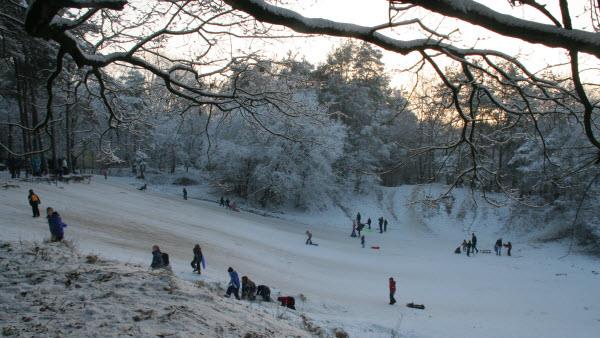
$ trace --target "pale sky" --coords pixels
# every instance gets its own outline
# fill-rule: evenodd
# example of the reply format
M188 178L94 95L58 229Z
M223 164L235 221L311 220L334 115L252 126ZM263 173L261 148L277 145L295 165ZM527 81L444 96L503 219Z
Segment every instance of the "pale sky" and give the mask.
M461 45L482 48L497 49L511 55L520 54L519 59L534 71L544 68L545 65L561 63L566 60L566 51L558 49L552 49L544 46L528 44L516 39L500 36L473 25L462 23L458 24L456 20L421 11L415 14L432 27L440 26L442 32L450 32L456 28L460 29ZM388 22L388 2L384 0L309 0L297 2L295 6L285 5L306 16L325 18L337 21L354 23L367 26L371 26ZM274 55L284 56L287 50L292 50L306 56L307 60L315 64L325 61L326 56L334 46L340 43L343 39L327 37L315 37L308 39L297 39L293 41L287 41L273 50ZM498 11L512 14L524 19L535 19L545 23L550 21L528 7L511 8L506 0L480 1ZM392 74L395 69L401 69L415 62L417 56L405 56L391 52L384 52L384 61ZM571 0L570 4L573 17L580 16L583 11L583 6L588 4L588 0ZM393 79L394 86L406 86L405 82L412 82L405 77L396 75ZM540 1L548 4L549 10L557 16L561 16L557 10L558 1ZM409 39L423 37L416 32L412 34L403 28L402 33L402 39ZM581 20L575 19L573 24L582 29L581 24L589 22L589 15L583 15ZM589 57L589 61L597 65L597 59Z
M566 51L558 49L552 49L544 46L525 43L517 39L500 36L473 25L463 23L418 9L402 19L419 18L429 26L443 33L448 33L456 29L460 30L452 36L457 46L495 49L510 55L519 55L519 60L535 72L550 64L562 63L566 61ZM288 0L284 7L296 10L307 17L316 17L368 26L376 25L388 22L388 0L305 0L293 2ZM290 51L302 56L315 65L323 62L331 50L342 42L341 38L317 36L318 37L285 39L275 41L253 40L232 41L231 46L224 46L224 50L259 50L268 56L283 57ZM405 56L392 52L384 52L384 62L391 73L393 86L409 88L414 80L408 74L400 75L395 71L411 65L418 59L416 54ZM507 0L480 1L498 11L512 14L524 19L534 19L547 24L549 20L528 7L511 8ZM589 14L583 14L584 6L588 4L588 0L570 0L571 10L575 28L586 28L581 25L589 23ZM420 33L416 25L395 29L396 36L404 40L427 37ZM181 48L190 48L196 43L187 36L185 40L168 48L181 51ZM596 58L586 57L581 67L588 66L600 68ZM549 10L559 17L557 7L559 1L547 0ZM583 78L588 79L599 74L584 73ZM391 32L385 34L394 36Z

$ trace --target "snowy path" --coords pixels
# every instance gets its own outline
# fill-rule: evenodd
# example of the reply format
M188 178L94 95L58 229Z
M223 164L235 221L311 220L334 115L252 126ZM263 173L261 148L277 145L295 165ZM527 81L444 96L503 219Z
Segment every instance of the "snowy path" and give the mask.
M591 272L600 270L599 260L574 255L558 261L562 251L558 245L536 249L519 242L513 258L482 255L472 258L451 254L463 234L460 228L437 233L427 227L416 211L397 201L386 202L385 208L392 208L398 220L388 234L366 233L367 246L380 245L382 250L361 249L358 241L349 237L346 230L311 224L318 247L304 245L306 225L247 213L228 212L214 203L196 200L183 201L177 196L137 191L133 186L96 179L92 184L53 185L18 183L21 188L0 191L0 230L4 239L38 240L48 235L45 219L32 219L26 201L26 191L32 187L41 196L42 207L55 206L68 224L67 237L75 239L83 252L93 251L110 258L149 264L151 245L156 243L171 256L175 271L185 278L194 278L189 272L192 244L200 243L207 257L209 268L204 278L226 281L226 266L233 266L243 275L247 274L256 282L273 286L289 294L305 294L307 303L299 302L299 309L329 325L345 327L353 337L385 337L401 320L400 333L410 337L595 337L600 327L600 276ZM387 305L387 278L393 275L398 282L397 307ZM426 311L412 310L401 305L411 301L426 304ZM494 239L480 237L480 247L489 247ZM363 217L374 215L361 210Z

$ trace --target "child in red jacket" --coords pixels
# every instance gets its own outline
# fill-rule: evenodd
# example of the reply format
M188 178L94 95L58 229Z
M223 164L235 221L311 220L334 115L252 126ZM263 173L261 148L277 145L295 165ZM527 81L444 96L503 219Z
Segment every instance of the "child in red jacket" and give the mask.
M396 283L392 277L390 277L389 280L390 301L390 303L388 304L392 305L396 303L396 301L394 297L394 295L396 291Z

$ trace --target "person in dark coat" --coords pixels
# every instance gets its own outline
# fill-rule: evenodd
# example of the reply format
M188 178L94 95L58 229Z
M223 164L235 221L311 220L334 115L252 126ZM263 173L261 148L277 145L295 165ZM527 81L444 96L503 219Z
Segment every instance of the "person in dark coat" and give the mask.
M356 216L357 224L360 224L361 219L361 215L359 211Z
M47 218L51 235L51 242L63 241L64 235L64 229L68 225L64 223L60 217L61 216L50 207L47 207Z
M501 256L502 243L502 239L500 237L496 242L494 247L496 254L496 255Z
M387 232L387 228L388 222L386 218L384 221L383 227L383 231L386 232Z
M184 186L183 191L183 196L184 200L187 200L188 194L187 190Z
M361 242L362 248L365 248L365 237L363 234L361 237Z
M379 229L379 233L383 233L383 221L384 221L383 217L381 217L378 219Z
M247 276L243 276L242 279L242 293L241 297L242 299L246 299L252 301L256 299L255 295L257 291L257 288L254 282L251 281Z
M153 256L151 264L151 268L154 269L158 269L163 268L166 266L163 260L163 256L161 251L158 245L153 245L152 250L152 256Z
M395 280L391 277L389 279L389 296L390 300L389 304L392 305L396 303L396 301L394 297L396 290L396 284Z
M364 224L362 223L358 223L357 227L358 237L361 237L361 231L363 230L364 226Z
M16 172L16 166L17 166L15 157L10 156L6 161L6 166L7 166L10 173L12 179L14 179L17 177Z
M371 222L372 222L370 218L368 218L367 223L368 229L371 229Z
M467 248L466 252L467 256L470 256L472 245L471 241L469 240L467 243L466 248Z
M477 244L477 238L474 233L472 233L471 246L471 251L473 254L478 253Z
M33 217L40 217L39 207L38 207L41 203L41 201L38 195L33 192L30 188L28 198L29 203L32 208Z
M236 271L231 267L230 268L229 266L228 271L230 277L230 281L225 295L223 296L229 298L233 292L235 299L240 300L239 292L240 286L240 282L239 277Z
M277 299L281 304L281 306L284 306L291 309L296 310L295 305L295 301L294 297L290 296L281 296L283 297L278 297Z
M221 207L225 207L225 201L223 197L221 197L220 200L220 205Z
M257 288L257 294L255 295L262 297L263 301L269 302L271 301L270 294L270 289L268 286L264 285L259 285Z
M230 206L230 201L231 200L227 199L225 201L225 205L229 210Z
M456 248L454 252L456 254L461 254L461 251L460 246Z
M199 273L197 274L201 274L201 265L203 258L203 256L201 248L199 244L196 244L193 249L193 259L191 263L192 268L193 266L194 272L195 272Z
M512 244L510 241L508 242L504 245L507 249L507 255L510 256L511 256Z

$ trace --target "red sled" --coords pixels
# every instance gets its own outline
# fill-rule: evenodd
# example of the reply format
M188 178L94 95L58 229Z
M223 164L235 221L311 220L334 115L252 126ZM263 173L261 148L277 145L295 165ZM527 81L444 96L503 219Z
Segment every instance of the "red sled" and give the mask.
M380 246L371 246L372 249L379 250L380 248Z

